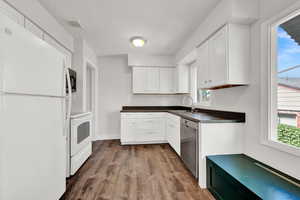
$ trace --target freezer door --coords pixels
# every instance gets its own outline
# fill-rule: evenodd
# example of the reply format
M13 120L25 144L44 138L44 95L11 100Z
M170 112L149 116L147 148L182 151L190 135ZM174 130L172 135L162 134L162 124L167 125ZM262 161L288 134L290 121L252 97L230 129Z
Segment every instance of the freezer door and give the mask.
M2 103L0 117L1 124L0 129L0 177L0 199L7 200L58 200L64 193L66 186L65 173L66 175L66 139L64 135L64 98L53 98L13 95L6 95L2 97Z
M1 46L0 51L0 79L2 88L0 90L4 90L5 92L12 93L30 94L39 95L62 96L64 95L65 78L64 75L64 56L54 48L28 31L18 24L0 13L0 42Z

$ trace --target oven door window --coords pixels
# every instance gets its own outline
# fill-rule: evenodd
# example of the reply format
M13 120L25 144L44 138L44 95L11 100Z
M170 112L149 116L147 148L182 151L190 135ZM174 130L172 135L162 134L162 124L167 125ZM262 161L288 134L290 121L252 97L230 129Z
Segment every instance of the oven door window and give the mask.
M83 141L90 136L90 122L87 122L80 124L77 129L77 144L79 144Z

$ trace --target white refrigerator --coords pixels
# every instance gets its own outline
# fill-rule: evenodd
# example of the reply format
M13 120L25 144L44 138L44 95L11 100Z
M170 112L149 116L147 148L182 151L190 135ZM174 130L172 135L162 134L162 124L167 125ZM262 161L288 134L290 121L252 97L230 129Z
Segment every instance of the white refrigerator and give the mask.
M0 131L0 200L57 200L63 195L66 185L65 174L66 176L66 136L65 132L66 124L65 115L66 117L65 79L64 56L51 46L5 16L0 13Z

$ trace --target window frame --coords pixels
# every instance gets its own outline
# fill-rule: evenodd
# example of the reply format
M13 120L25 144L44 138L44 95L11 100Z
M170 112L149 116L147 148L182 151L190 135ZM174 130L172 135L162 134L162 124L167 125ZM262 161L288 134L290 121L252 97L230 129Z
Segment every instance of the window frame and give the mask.
M198 78L197 75L198 67L196 62L197 61L193 62L189 65L189 80L190 96L191 96L193 100L193 104L196 105L198 102L199 101L197 93L198 88L196 87L198 87L197 82Z
M296 16L300 15L300 3L297 4L282 12L272 18L261 25L261 47L262 51L261 56L261 81L262 85L261 92L261 133L261 143L268 146L284 152L292 154L300 157L300 148L287 144L281 142L273 139L277 134L277 82L277 28L279 25L295 17Z
M202 95L202 91L204 90L198 88L198 74L199 66L197 65L197 61L195 60L194 62L190 63L189 68L189 80L190 96L192 97L194 106L210 106L211 104L211 96L210 94L209 100L204 100ZM201 95L198 94L201 92ZM193 85L195 86L192 86ZM211 94L211 91L210 92Z

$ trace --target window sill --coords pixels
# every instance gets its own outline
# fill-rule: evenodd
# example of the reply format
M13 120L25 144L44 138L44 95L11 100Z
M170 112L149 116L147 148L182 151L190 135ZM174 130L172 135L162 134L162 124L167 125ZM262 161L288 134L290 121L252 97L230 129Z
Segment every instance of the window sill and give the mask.
M193 105L200 107L202 106L209 107L211 106L211 102L209 101L207 102L196 103Z
M270 147L283 152L288 153L293 155L298 156L300 157L300 148L294 147L290 145L279 142L264 139L261 143L266 146Z

